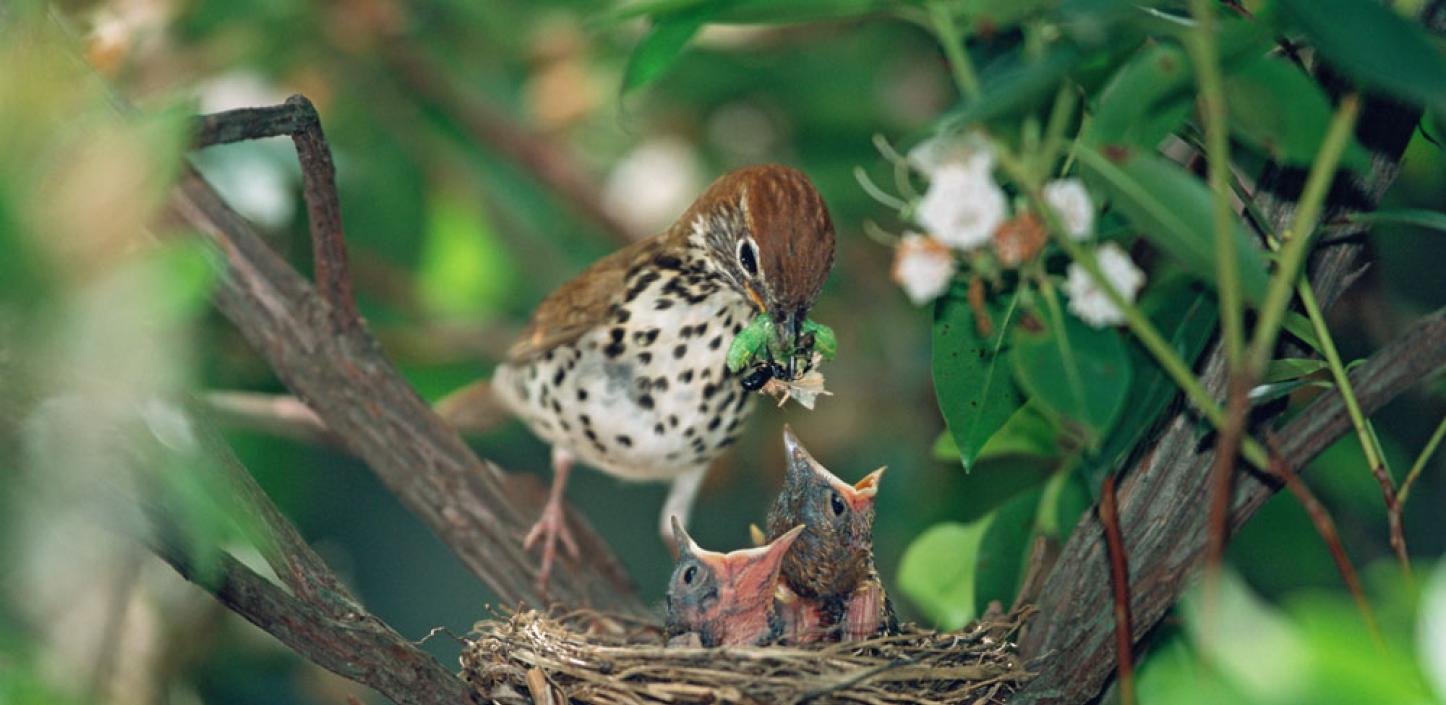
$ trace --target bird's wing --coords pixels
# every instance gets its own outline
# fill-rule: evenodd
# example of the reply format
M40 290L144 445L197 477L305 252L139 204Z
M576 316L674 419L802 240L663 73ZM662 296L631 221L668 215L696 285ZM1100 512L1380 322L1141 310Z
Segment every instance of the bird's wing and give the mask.
M606 319L613 304L621 301L627 275L635 263L649 259L661 245L661 237L654 237L633 243L599 260L551 293L536 309L527 326L508 352L508 362L512 364L525 363L561 345L573 342Z

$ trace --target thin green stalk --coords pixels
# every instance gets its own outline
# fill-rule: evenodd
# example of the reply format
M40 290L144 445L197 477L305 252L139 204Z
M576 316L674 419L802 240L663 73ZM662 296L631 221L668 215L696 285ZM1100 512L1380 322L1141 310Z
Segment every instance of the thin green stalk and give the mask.
M1040 269L1036 271L1037 279L1055 328L1056 340L1073 395L1084 405L1085 395L1082 381L1078 376L1078 371L1065 327L1064 313L1053 285L1048 276Z
M1250 369L1257 375L1264 369L1273 351L1298 276L1300 272L1327 193L1341 156L1349 143L1359 110L1360 100L1356 93L1343 98L1333 118L1321 148L1311 168L1290 227L1282 235L1283 244L1277 271L1271 279L1258 319L1248 358Z
M1214 36L1215 0L1191 0L1190 7L1197 26L1186 37L1186 45L1195 66L1202 99L1208 172L1207 176L1212 195L1216 268L1223 342L1232 374L1240 374L1243 358L1243 308L1238 260L1235 256L1232 230L1233 218L1230 202L1230 160L1225 99Z
M1040 155L1038 173L1048 175L1050 166L1057 159L1064 143L1064 133L1073 114L1075 93L1068 82L1062 84L1055 97L1046 126L1044 139Z
M1409 497L1409 490L1423 471L1426 465L1446 435L1446 415L1441 421L1414 463L1401 485L1397 495L1397 504L1403 506Z
M930 24L944 52L956 84L962 96L969 99L976 98L979 92L979 84L976 71L970 58L964 48L962 35L947 3L936 0L927 3Z
M1056 213L1047 204L1037 183L1032 183L1018 158L999 148L998 155L1000 164L1024 190L1034 209L1043 219L1055 239L1073 260L1081 265L1116 307L1123 311L1127 326L1186 395L1192 404L1217 429L1224 428L1225 413L1199 381L1190 368L1178 355L1139 308L1124 298L1106 278L1093 255L1068 237ZM1268 456L1264 447L1251 437L1244 436L1241 445L1241 453L1251 464L1261 469L1268 468Z
M1297 286L1297 293L1301 300L1321 348L1335 383L1340 392L1351 422L1363 449L1368 466L1372 468L1385 467L1386 462L1374 436L1369 429L1367 420L1361 409L1324 317L1308 281L1302 278Z

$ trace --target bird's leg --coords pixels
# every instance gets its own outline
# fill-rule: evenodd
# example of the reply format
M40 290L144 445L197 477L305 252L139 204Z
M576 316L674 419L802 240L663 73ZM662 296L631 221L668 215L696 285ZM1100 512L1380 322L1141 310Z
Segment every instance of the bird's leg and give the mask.
M578 558L579 550L566 524L563 502L565 486L575 460L571 453L555 445L552 450L552 462L554 475L548 499L540 517L524 539L524 548L529 550L540 540L542 544L541 564L538 575L538 584L545 588L556 551L556 544L560 540L571 557Z
M662 509L659 526L661 536L672 553L676 556L678 548L675 543L671 527L671 517L676 515L682 525L687 526L693 504L700 488L704 476L708 469L707 465L684 472L674 480Z

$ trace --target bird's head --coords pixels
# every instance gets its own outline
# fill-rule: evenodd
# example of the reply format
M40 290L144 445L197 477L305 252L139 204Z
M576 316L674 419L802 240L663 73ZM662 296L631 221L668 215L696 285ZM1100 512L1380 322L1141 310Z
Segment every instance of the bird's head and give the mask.
M872 565L872 530L875 513L875 499L884 468L879 468L852 485L843 481L813 458L789 427L784 427L784 440L786 459L785 486L770 517L770 530L779 525L804 524L805 531L796 550L785 560L783 571L789 583L807 594L831 595L850 592L868 573Z
M700 196L679 223L701 238L711 262L722 271L732 287L751 302L757 312L769 314L774 328L774 338L792 349L800 347L804 323L833 265L835 244L834 229L824 201L807 176L795 169L779 165L758 165L735 170L720 177Z
M672 525L679 556L667 592L667 629L670 634L698 633L705 646L753 643L766 634L783 557L804 529L799 525L766 545L724 554L702 549L688 535L677 518L673 516Z

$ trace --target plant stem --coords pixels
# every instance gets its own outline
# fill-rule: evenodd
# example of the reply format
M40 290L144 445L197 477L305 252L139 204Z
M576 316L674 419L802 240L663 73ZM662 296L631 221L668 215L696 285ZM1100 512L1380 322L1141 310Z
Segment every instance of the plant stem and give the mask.
M1036 211L1043 219L1054 238L1073 260L1081 265L1116 307L1124 313L1127 326L1186 395L1192 404L1217 429L1224 428L1226 418L1223 411L1196 377L1190 368L1178 355L1139 308L1124 298L1102 272L1093 254L1068 237L1057 215L1044 200L1039 184L1032 181L1019 159L1005 150L997 149L999 163L1021 187ZM1264 447L1252 437L1243 436L1240 453L1253 465L1261 469L1267 468L1268 458Z
M1066 330L1066 321L1052 282L1036 260L1035 265L1035 274L1052 320L1050 324L1054 327L1057 344L1072 393L1079 402L1082 410L1087 406L1083 383L1080 378Z
M956 84L962 96L968 99L977 98L979 91L978 78L971 59L964 47L962 35L956 23L948 3L937 0L933 0L927 3L930 24L943 49Z
M1238 261L1235 255L1232 227L1233 216L1230 204L1230 161L1225 100L1214 37L1215 11L1214 0L1191 0L1190 7L1197 27L1186 36L1186 46L1194 63L1202 99L1209 184L1212 194L1216 266L1223 342L1232 373L1237 375L1241 370L1243 347L1243 312Z
M1446 435L1446 416L1441 421L1416 460L1405 479L1401 484L1397 496L1397 504L1403 507L1409 496L1409 490L1423 471L1425 466Z
M1271 279L1257 322L1248 360L1249 369L1257 376L1264 368L1272 353L1298 276L1300 272L1327 193L1341 156L1349 142L1359 112L1360 100L1356 93L1343 98L1333 118L1325 139L1308 175L1303 192L1290 226L1282 235L1283 244L1277 271Z

